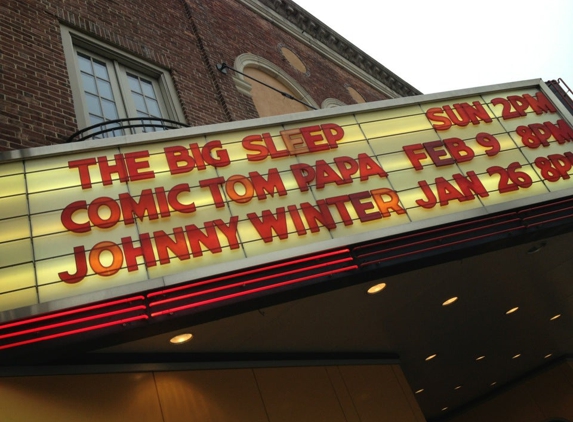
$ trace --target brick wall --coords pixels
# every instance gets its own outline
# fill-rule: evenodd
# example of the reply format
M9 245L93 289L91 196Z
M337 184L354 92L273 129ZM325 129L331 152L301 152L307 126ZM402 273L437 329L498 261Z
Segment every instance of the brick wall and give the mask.
M232 65L236 56L248 52L261 56L280 67L303 86L318 104L330 96L349 104L354 103L345 86L351 85L368 101L383 99L384 95L348 74L340 67L315 52L235 0L199 1L195 0L47 0L3 0L0 5L0 151L62 142L77 129L69 78L65 62L59 24L64 24L170 71L188 124L201 125L258 117L251 98L238 92L230 75L225 76L216 70L215 65L224 61ZM297 54L309 71L302 73L293 68L281 54L279 46L286 46Z
M230 0L211 2L197 2L186 0L197 16L196 21L203 40L204 47L215 62L225 62L231 66L238 55L248 52L261 56L281 68L305 88L319 105L327 98L335 98L347 104L355 104L346 87L351 85L368 101L387 99L385 95L351 75L338 65L327 59L305 44L300 42L287 33L280 30L271 22L263 19L258 15L236 1ZM236 89L231 77L218 74L218 79L234 119L236 120L256 117L252 102L248 96L236 94ZM289 63L280 51L280 46L285 46L294 52L308 68L306 73L299 72Z
M62 49L57 47L61 44L57 21L47 15L45 8L40 2L8 0L0 3L0 149L4 150L42 145L57 142L61 139L63 133L70 133L75 130L74 113Z

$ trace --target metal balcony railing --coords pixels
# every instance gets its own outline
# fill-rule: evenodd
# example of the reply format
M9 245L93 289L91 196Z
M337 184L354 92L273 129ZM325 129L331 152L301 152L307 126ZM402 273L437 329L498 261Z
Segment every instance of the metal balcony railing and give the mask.
M550 80L546 82L547 85L560 100L571 113L573 114L573 92L565 82L560 78L557 80Z
M88 127L80 130L71 135L65 143L82 141L90 139L99 139L138 133L144 132L159 131L189 127L187 124L171 120L151 117L143 117L139 118L129 118L110 120L94 125Z

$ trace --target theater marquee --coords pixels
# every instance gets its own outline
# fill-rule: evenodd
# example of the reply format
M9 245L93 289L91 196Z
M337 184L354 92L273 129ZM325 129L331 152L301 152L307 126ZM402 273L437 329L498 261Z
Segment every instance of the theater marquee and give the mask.
M395 100L289 116L109 139L104 149L98 141L5 153L0 164L0 312L127 285L130 292L136 292L145 280L156 280L163 285L239 268L472 217L571 194L573 157L573 133L570 116L560 109L543 82L498 85L488 91L472 90Z

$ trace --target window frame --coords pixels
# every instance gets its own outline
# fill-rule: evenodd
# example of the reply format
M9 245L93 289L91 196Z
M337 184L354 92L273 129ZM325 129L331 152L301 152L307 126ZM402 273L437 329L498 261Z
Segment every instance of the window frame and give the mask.
M130 68L125 67L121 64L118 64L119 70L118 78L120 79L120 87L124 101L124 105L126 108L128 116L133 113L133 117L137 117L138 109L133 99L129 78L130 74L151 83L154 92L159 110L163 118L170 119L170 114L167 109L165 102L164 95L161 89L161 86L157 79L152 78L147 75Z
M159 101L161 113L165 113L162 118L186 123L183 111L180 105L175 87L168 70L158 67L135 56L118 49L68 27L61 26L62 41L72 94L78 129L82 129L91 126L85 98L77 56L78 52L104 62L110 66L108 70L112 75L119 91L120 97L115 99L120 118L133 117L139 117L135 111L135 105L132 99L127 74L128 72L151 81ZM114 97L116 93L114 89Z
M245 69L249 67L259 70L274 78L290 90L300 100L312 106L316 109L320 109L320 107L314 100L308 91L292 77L279 67L265 58L249 53L243 53L235 58L234 64L234 68L244 73ZM251 90L251 82L246 80L243 75L234 73L233 80L238 91L241 93L252 97Z

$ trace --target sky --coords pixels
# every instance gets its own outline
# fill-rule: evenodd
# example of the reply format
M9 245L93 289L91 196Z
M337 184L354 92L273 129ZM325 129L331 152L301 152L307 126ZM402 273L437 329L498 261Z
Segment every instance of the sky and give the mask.
M343 37L423 93L427 94L539 78L546 80L562 78L573 90L573 0L484 0L476 1L442 0L293 0L298 4Z

